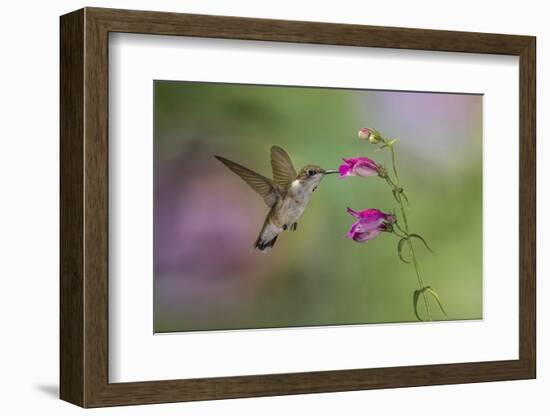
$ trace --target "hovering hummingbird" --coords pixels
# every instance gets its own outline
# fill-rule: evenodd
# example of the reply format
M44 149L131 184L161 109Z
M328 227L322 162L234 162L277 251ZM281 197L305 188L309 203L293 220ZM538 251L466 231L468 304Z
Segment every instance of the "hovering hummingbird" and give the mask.
M309 202L311 195L316 189L325 174L339 173L338 171L326 170L317 165L306 165L297 173L288 154L280 147L274 145L271 149L271 163L273 174L273 180L268 178L234 162L219 156L214 156L243 180L258 193L262 196L265 202L271 209L267 215L263 226L253 248L265 253L274 245L279 234L289 229L295 231L297 227L297 221L303 213Z

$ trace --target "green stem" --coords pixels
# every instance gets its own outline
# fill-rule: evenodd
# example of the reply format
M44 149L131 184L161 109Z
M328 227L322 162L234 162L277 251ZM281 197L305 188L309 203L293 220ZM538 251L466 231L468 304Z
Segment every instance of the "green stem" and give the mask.
M407 239L408 244L410 248L412 260L420 287L421 290L424 286L423 281L420 274L416 257L414 249L413 244L410 239ZM431 311L429 305L427 298L427 297L424 291L422 291L422 297L425 304L428 316L428 321L432 321Z
M399 178L397 168L397 163L395 151L392 144L388 145L391 153L392 165L396 181L395 185L388 175L386 176L386 180L391 187L392 185L393 189L399 188ZM413 244L410 238L407 238L407 242L411 253L411 256L414 267L419 285L419 290L425 287L420 273L416 256ZM409 227L404 205L401 197L396 200L399 204L404 227L404 232L409 236ZM428 320L432 321L431 311L427 297L424 291L422 291L422 296L428 316ZM385 141L383 142L387 144L389 142Z
M395 152L392 144L389 147L391 154L393 170L394 172L397 184L395 185L399 186L399 179L397 171L397 165Z
M401 239L404 238L408 238L408 235L407 235L400 230L398 230L402 232L398 232L397 229L398 231L397 227L394 227L392 232L398 237Z
M405 231L408 235L409 234L409 230L407 216L406 216L404 207L402 201L399 201L400 207L401 212L404 223Z

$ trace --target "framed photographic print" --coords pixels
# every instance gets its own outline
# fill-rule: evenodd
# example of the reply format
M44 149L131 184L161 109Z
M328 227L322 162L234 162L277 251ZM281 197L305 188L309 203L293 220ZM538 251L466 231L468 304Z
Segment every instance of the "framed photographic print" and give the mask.
M92 407L524 379L536 376L535 291L535 37L90 8L61 16L61 399L85 407Z

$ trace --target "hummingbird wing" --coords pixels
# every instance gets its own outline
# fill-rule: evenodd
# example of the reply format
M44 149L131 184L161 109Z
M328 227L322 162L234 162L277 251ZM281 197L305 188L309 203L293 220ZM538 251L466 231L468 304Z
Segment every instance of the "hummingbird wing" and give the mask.
M271 162L274 182L278 185L283 189L288 189L290 185L297 177L297 173L288 154L279 146L273 146L271 149Z
M271 180L241 165L219 156L214 156L222 163L242 179L253 189L262 196L265 202L269 207L273 207L279 198L281 193L277 185Z

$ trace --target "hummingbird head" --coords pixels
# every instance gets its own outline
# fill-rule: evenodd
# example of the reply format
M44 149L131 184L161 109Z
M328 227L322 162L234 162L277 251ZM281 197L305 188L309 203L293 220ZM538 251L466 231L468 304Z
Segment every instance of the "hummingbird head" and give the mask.
M299 172L296 179L300 183L307 186L309 188L313 188L317 186L326 174L337 173L337 171L328 171L324 169L317 165L305 165Z
M326 171L317 165L306 165L300 170L296 179L297 179L303 182L319 182L323 176Z

